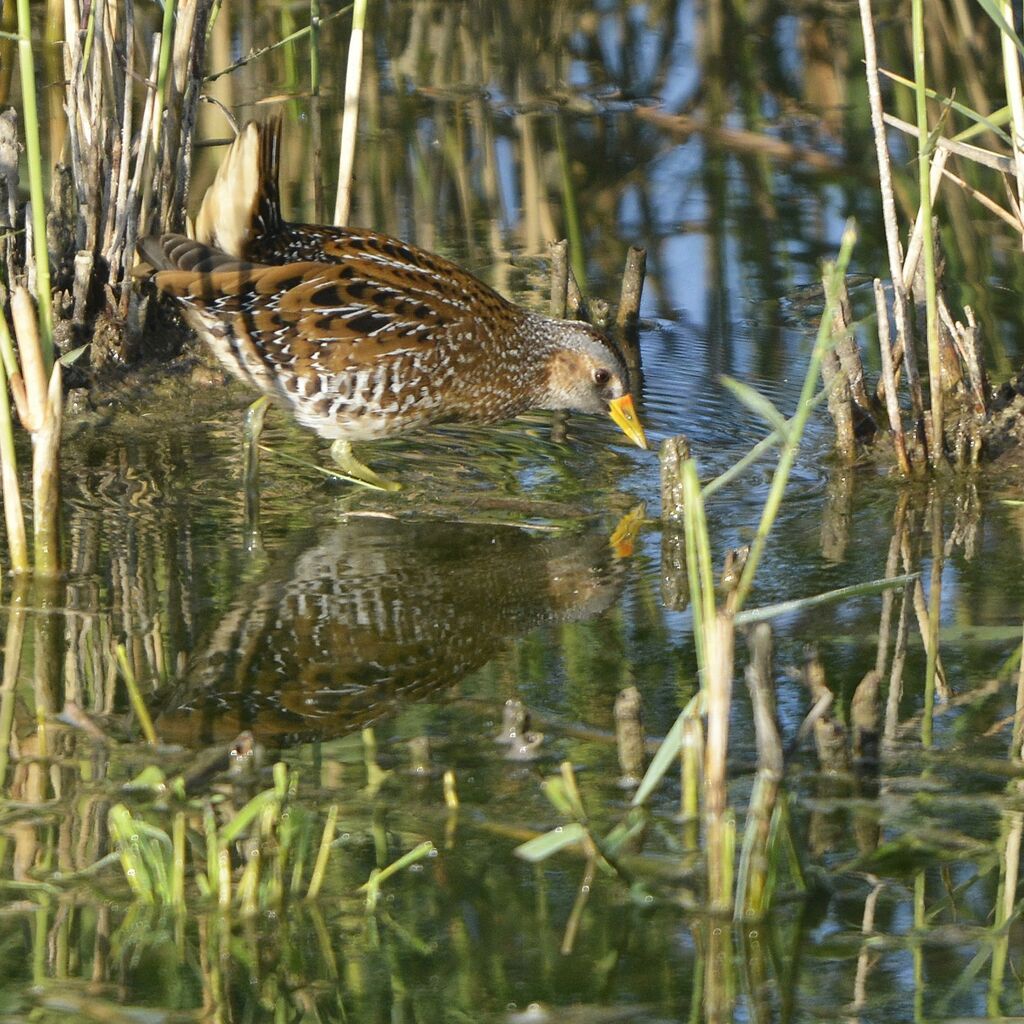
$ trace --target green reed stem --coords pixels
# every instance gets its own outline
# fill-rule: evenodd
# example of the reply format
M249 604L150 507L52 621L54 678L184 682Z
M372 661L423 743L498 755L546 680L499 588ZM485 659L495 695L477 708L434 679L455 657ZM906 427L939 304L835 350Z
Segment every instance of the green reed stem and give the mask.
M43 170L35 77L34 56L32 51L29 0L17 0L19 66L21 82L26 151L29 175L33 236L38 302L38 324L45 369L48 377L54 358L51 285L47 241Z
M152 137L151 142L154 153L158 151L166 97L168 75L172 51L174 25L177 8L177 0L164 0L157 79L152 122Z
M174 816L172 828L173 854L170 901L172 906L178 909L184 909L185 905L186 840L186 816L184 811L177 811Z
M929 456L934 466L942 461L943 441L943 406L940 357L935 256L933 234L930 178L932 141L929 136L927 107L923 0L912 0L912 31L916 110L918 133L918 155L919 185L923 241L926 307L926 324L932 433Z
M306 898L312 900L318 896L323 883L330 854L330 849L334 837L338 815L338 805L332 804L328 812L318 852Z
M130 701L146 740L152 746L158 745L158 738L144 700L137 684L133 670L128 660L126 649L123 644L119 644L116 649L117 660L128 691Z
M824 354L832 342L833 313L838 302L839 287L845 276L856 238L856 231L851 221L844 231L836 263L826 273L827 281L826 302L795 414L790 421L790 428L781 448L779 460L753 543L734 595L733 611L739 611L749 593L775 519L777 515L811 410Z
M752 465L768 454L785 436L777 428L756 444L734 464L704 485L702 489L702 495L706 499L739 477ZM811 399L811 409L817 408L829 395L828 389L822 389ZM791 428L793 420L786 420L787 431Z
M152 881L144 859L140 851L140 842L138 833L130 813L122 803L111 808L108 818L110 830L118 845L123 870L129 886L136 897L146 903L154 903L154 893Z

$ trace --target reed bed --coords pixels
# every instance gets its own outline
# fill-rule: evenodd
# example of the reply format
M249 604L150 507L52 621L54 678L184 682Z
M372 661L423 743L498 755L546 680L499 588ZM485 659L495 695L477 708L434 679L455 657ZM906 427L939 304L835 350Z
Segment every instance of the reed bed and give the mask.
M1024 237L1020 200L1024 166L1016 133L1024 117L1019 64L1022 44L1008 6L987 3L979 6L998 31L1006 104L994 113L989 112L1000 101L976 88L971 93L983 105L976 108L948 96L928 80L929 69L943 66L940 60L930 61L928 47L938 44L925 27L929 15L923 3L911 2L911 78L879 65L871 0L860 0L860 10L869 101L878 169L890 280L888 286L875 279L872 315L876 318L881 371L876 387L867 387L861 358L852 342L826 370L826 385L840 376L829 403L837 434L837 450L843 461L854 462L863 455L893 464L903 477L952 468L970 470L985 456L997 456L1015 443L1006 436L1005 413L1013 398L990 390L979 321L970 305L957 314L950 304L951 285L943 280L944 257L936 230L944 216L957 217L951 188L979 203ZM891 128L916 146L917 204L902 229L894 177ZM882 86L889 86L898 107L908 97L913 103L913 122L884 110ZM969 165L995 173L1000 185L978 188ZM842 314L851 338L856 327L847 309ZM926 373L918 372L918 352L925 354ZM977 144L980 133L993 140L991 148ZM1005 204L994 196L1004 180ZM948 126L958 120L967 126L950 133ZM905 386L906 408L900 396ZM1009 135L1000 126L1009 123Z

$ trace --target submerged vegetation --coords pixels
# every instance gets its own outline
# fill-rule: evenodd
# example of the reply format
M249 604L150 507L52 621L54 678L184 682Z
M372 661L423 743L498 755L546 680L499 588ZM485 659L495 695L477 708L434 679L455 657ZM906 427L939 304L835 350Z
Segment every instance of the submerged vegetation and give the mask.
M984 460L1019 466L1022 410L1012 333L1021 281L1021 46L1009 5L905 2L871 10L795 8L797 51L776 42L794 28L769 8L678 4L258 4L180 0L49 5L46 35L26 0L4 4L0 90L18 112L0 117L5 311L0 332L0 457L6 530L3 683L0 689L0 940L18 966L0 989L0 1016L56 1019L203 1018L537 1020L635 1011L633 1019L899 1019L1018 1014L1023 685L1018 493L993 508ZM608 446L598 425L534 415L512 430L453 430L379 448L410 483L401 495L351 494L320 478L310 437L271 417L274 454L244 500L238 451L243 395L224 389L132 274L138 238L183 226L216 161L205 148L264 106L287 119L282 194L297 217L323 221L338 166L335 216L410 238L483 272L495 286L612 327L648 395L649 421L663 441L660 472ZM814 409L827 403L839 456L824 471ZM975 58L999 49L999 72Z

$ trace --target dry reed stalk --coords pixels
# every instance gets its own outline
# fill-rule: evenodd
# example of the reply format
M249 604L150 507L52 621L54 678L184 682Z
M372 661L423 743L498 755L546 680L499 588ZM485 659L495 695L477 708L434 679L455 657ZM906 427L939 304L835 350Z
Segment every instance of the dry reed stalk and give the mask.
M909 327L909 304L902 277L903 261L900 249L899 232L885 129L884 113L882 105L872 11L870 0L859 0L865 51L866 75L880 181L880 188L890 273L894 290L894 313L897 341L907 373L915 422L923 422L924 402L914 349Z
M728 818L727 787L727 759L734 651L734 626L731 614L720 611L705 624L706 690L707 725L704 779L706 849L709 903L714 911L729 911L732 906L734 837L732 823Z
M1020 59L1017 48L1017 42L1011 32L999 31L1005 85L1007 98L1011 114L1011 140L1018 209L1024 208L1024 136L1024 91L1021 78ZM1008 0L1000 0L999 9L1007 26L1015 26L1014 5Z
M26 400L24 415L19 411L23 427L33 434L42 428L47 417L48 397L48 387L37 323L35 304L26 288L20 285L14 292L11 299L11 308L20 359L21 372Z
M363 45L367 0L355 0L353 11L353 23L350 38L344 96L344 109L339 159L339 176L334 214L334 225L344 226L349 220L351 197L351 184L357 134L359 98L363 55Z
M963 367L967 370L967 380L971 396L974 413L978 416L984 416L987 412L989 386L981 347L978 336L978 326L971 307L964 306L965 325L958 321L953 321L944 298L940 297L940 314L947 326Z
M639 344L639 312L646 270L646 249L631 245L627 254L616 321L617 335L624 354L627 366L631 370L639 370L641 363L641 356Z
M898 464L901 472L905 476L910 476L912 468L907 448L897 391L896 371L894 364L889 323L888 309L882 284L877 277L874 281L874 289L881 360L881 378L884 391L885 404Z
M942 136L938 136L933 139L936 150L947 150L949 154L963 157L973 162L1003 174L1013 174L1015 167L1012 158L1004 156L986 149ZM920 134L917 126L894 115L886 113L882 116L884 124L916 139ZM948 177L950 172L944 172Z

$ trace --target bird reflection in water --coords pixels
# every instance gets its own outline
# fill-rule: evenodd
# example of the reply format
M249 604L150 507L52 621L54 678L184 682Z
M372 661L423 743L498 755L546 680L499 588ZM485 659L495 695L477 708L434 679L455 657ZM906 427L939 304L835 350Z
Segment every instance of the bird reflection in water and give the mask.
M610 544L608 533L538 534L504 526L355 518L316 537L308 548L283 559L262 578L244 586L168 699L157 725L163 738L197 746L228 738L250 728L259 739L285 742L336 737L370 724L409 703L443 691L492 659L508 642L543 624L593 617L612 605L621 583L621 555L628 552L617 530Z

